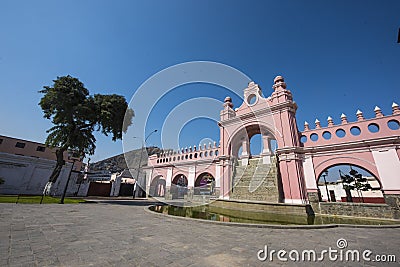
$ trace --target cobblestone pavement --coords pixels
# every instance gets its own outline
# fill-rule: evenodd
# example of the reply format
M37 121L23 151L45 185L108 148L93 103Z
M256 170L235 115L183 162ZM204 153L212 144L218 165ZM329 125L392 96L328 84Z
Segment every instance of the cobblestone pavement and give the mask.
M311 262L281 262L275 257L272 262L267 260L262 262L257 259L257 252L267 244L269 251L284 249L288 252L294 249L301 251L314 249L319 252L330 247L338 249L336 242L340 238L346 238L348 245L346 249L371 250L374 254L394 254L398 263L384 264L363 261L357 262L331 262L326 254L324 265L331 266L398 266L400 259L400 228L381 229L359 228L297 229L282 229L254 228L209 224L161 216L144 211L144 207L150 203L143 200L118 201L113 200L94 204L58 205L0 204L0 266L280 266L284 265L295 266L309 266Z

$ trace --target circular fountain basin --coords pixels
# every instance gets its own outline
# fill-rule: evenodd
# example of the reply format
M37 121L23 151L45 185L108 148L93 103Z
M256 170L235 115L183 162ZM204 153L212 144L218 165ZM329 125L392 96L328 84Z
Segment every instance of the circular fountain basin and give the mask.
M185 207L169 205L155 205L149 207L149 210L162 214L173 216L190 218L202 220L229 223L237 223L253 225L261 224L264 225L304 225L302 226L311 225L365 225L369 226L378 225L396 226L400 227L400 221L396 220L351 217L337 216L313 215L286 214L278 213L243 210L234 210L215 207L208 205Z

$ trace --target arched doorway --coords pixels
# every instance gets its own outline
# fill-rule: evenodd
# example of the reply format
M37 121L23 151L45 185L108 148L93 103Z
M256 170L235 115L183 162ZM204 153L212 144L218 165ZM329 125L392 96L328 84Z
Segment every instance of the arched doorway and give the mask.
M338 165L333 165L325 169L320 175L317 180L318 190L320 201L331 202L345 202L368 203L385 203L384 197L381 188L380 181L371 172L364 168L353 164L336 164Z
M186 196L188 189L188 180L186 176L182 174L177 174L172 181L171 188L170 192L171 190L172 198L175 199L183 199L184 197L185 194Z
M158 176L156 176L152 181L150 185L149 195L155 197L164 197L165 195L165 190L166 182L164 177L160 175Z
M206 172L201 174L197 177L197 178L195 182L194 194L197 195L213 195L216 193L214 192L215 186L215 179L210 173Z

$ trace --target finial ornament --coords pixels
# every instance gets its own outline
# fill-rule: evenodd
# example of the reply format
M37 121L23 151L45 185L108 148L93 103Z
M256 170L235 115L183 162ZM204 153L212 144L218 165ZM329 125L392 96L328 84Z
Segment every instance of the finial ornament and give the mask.
M335 125L334 124L332 117L328 116L327 120L328 122L328 127L331 126Z
M306 130L304 131L309 130L309 125L307 121L305 121L304 126L304 130Z
M359 121L360 121L364 120L363 113L361 110L357 110L356 114L358 122Z
M375 114L375 117L378 118L383 117L383 114L381 110L378 106L375 106L374 110Z
M347 118L347 116L343 113L342 112L341 117L342 124L348 123Z
M321 128L320 122L317 118L315 121L316 130L317 129Z
M272 87L275 91L279 89L286 89L286 83L284 82L284 78L281 76L276 76L274 80L274 85Z
M392 113L393 115L398 114L400 114L400 109L398 104L394 102L393 101L392 108Z

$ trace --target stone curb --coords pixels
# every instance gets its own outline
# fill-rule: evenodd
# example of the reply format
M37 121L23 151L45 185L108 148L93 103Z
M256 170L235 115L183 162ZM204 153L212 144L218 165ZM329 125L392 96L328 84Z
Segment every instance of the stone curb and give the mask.
M309 230L316 229L339 228L368 228L375 229L396 228L400 228L400 224L392 225L363 225L341 224L336 224L314 225L284 225L262 224L251 224L247 223L227 222L214 221L210 220L198 219L187 217L177 216L166 214L158 213L150 210L149 208L155 205L144 206L144 210L149 213L154 215L176 219L196 222L200 223L213 224L227 226L245 227L252 228L258 228L281 229L302 229Z

